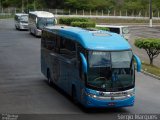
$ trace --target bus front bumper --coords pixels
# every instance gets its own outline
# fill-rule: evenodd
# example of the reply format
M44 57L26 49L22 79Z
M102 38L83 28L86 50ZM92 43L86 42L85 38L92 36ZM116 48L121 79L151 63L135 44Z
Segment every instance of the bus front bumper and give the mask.
M134 88L126 91L124 91L116 92L114 95L114 93L111 95L107 93L106 95L104 92L102 96L97 94L94 92L92 91L94 90L89 90L89 89L85 91L85 93L83 97L84 100L85 98L84 106L90 108L94 107L99 108L110 108L123 107L132 106L134 105L135 97L135 92ZM123 94L124 93L126 94Z
M94 98L88 97L86 100L85 107L90 108L111 108L124 107L133 106L134 104L135 97L133 96L131 97L126 99L120 100L99 100Z
M37 29L35 34L37 37L41 37L42 31L43 30Z
M19 27L19 29L24 30L28 30L28 24L20 24Z

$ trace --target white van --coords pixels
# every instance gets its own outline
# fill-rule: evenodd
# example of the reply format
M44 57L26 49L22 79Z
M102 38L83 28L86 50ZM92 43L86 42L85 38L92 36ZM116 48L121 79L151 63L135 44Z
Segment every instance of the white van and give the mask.
M21 30L28 30L28 14L21 13L17 13L16 15L15 13L15 28Z
M109 29L110 32L114 32L121 35L127 40L129 40L130 36L130 32L128 26L120 26L106 25L96 25L96 27L110 28Z

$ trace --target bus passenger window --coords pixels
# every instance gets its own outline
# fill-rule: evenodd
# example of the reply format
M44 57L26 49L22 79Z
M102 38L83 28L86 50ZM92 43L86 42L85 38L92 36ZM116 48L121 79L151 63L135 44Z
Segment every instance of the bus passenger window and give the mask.
M49 50L54 50L55 48L55 46L56 42L55 44L56 40L54 39L54 35L50 34L52 33L47 32L45 35L45 39L46 43L44 44L46 44L46 48Z
M56 35L54 35L55 43L55 52L59 54L60 52L60 45L61 47L60 43L62 39L60 36Z
M72 40L68 39L62 38L61 42L60 53L61 54L66 57L70 59L77 57L76 56L76 46L74 45L76 45Z

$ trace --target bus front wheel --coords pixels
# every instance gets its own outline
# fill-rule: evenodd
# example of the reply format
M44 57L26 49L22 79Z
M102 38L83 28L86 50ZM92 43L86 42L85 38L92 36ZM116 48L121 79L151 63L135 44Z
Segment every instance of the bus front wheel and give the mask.
M76 90L74 85L72 88L72 99L75 104L77 104L78 103Z

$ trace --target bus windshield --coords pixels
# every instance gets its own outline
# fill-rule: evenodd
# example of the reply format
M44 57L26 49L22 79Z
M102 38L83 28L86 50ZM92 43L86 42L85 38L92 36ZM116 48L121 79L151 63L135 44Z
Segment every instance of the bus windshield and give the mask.
M125 90L134 86L134 66L132 60L132 51L128 51L110 52L100 52L90 51L88 55L89 68L87 80L87 86L97 90L108 91L116 91Z
M54 18L38 18L37 23L37 28L42 29L46 26L50 26L56 24L54 22Z
M28 15L22 15L19 20L21 21L19 22L28 23Z

